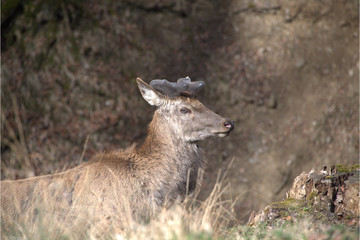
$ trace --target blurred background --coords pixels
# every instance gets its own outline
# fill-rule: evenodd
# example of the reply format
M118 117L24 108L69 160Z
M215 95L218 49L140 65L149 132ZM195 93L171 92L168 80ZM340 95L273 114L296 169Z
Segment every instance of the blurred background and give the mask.
M227 176L231 189L227 196L237 200L234 211L240 222L246 221L250 213L272 202L283 199L294 178L302 172L337 163L358 163L359 156L359 2L355 0L301 0L297 1L275 0L133 0L111 1L75 0L52 1L44 0L1 0L1 179L17 179L63 171L90 159L94 153L128 147L133 142L142 143L154 110L144 101L138 91L135 80L137 76L148 82L153 79L164 78L173 81L189 75L193 81L202 80L206 82L206 89L200 99L212 110L235 121L237 126L229 137L221 139L211 139L201 144L207 152L209 161L200 198L206 197L213 186L220 169L223 173L234 159Z

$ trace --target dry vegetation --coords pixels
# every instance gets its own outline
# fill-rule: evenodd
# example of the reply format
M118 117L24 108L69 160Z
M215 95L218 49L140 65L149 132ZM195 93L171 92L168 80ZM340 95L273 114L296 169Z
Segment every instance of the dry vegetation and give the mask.
M223 174L219 173L217 182L208 198L203 201L197 200L198 190L191 197L187 197L184 202L175 204L169 209L163 208L157 216L146 223L137 223L122 209L112 209L114 217L111 222L92 215L86 215L87 210L75 209L62 209L57 202L48 202L49 206L46 207L46 211L40 207L34 208L33 215L20 221L12 222L2 217L1 234L2 238L11 239L123 239L158 239L217 238L229 223L235 220L233 212L234 199L225 199L224 194L229 188L229 184L226 178L226 173ZM114 191L114 199L122 194ZM39 206L35 199L34 206Z

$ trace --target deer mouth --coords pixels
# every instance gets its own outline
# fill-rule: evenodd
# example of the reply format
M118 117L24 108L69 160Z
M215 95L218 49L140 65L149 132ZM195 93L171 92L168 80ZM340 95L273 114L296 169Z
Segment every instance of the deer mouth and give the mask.
M230 133L232 131L227 131L225 132L219 132L213 133L216 135L214 136L221 137L227 137Z

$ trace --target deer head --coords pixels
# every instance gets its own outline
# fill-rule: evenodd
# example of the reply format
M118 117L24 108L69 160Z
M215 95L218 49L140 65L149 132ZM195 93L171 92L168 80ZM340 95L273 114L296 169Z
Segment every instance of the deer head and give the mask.
M198 99L194 98L194 95L200 91L204 87L204 82L191 82L190 78L179 79L177 83L171 83L165 80L155 80L156 82L149 85L139 78L137 80L138 86L143 97L149 104L158 107L154 115L165 119L161 122L168 126L179 140L187 142L197 142L213 136L220 137L224 137L228 135L234 127L234 123L230 120L224 118L220 116L204 106Z

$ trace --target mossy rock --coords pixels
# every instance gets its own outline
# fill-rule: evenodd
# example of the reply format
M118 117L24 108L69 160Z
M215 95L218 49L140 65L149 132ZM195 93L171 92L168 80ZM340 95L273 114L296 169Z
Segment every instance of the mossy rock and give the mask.
M346 173L359 171L360 167L360 164L346 165L348 164L336 164L335 167L337 172L339 172Z
M251 226L266 222L271 225L290 220L291 221L303 218L310 219L319 223L332 224L342 224L348 222L357 222L359 214L358 206L359 200L358 196L360 191L358 190L359 184L359 165L353 165L339 164L331 168L331 172L324 171L328 168L323 168L323 170L317 171L313 170L308 173L303 172L294 180L294 184L287 194L287 198L282 201L273 203L264 208L261 212L250 217L249 222Z

